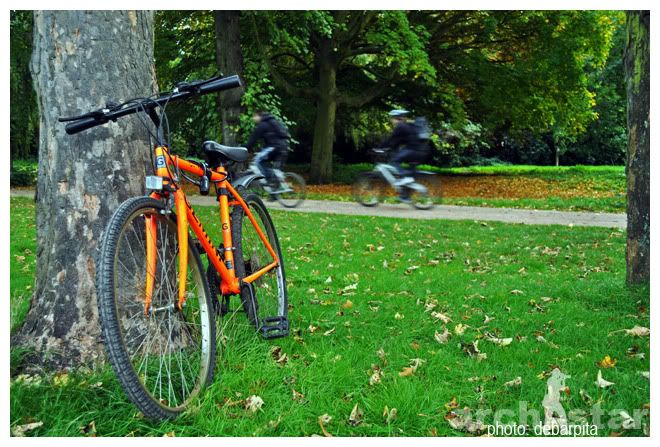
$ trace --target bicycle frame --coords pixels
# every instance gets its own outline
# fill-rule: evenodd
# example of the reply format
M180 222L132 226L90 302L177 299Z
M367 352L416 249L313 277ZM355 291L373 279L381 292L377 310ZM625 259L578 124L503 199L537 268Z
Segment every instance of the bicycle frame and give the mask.
M183 191L177 184L173 169L181 170L200 177L205 175L205 170L197 164L170 154L167 146L155 146L156 176L161 177L163 182L163 190L153 191L149 196L158 200L169 199L172 194L176 211L179 249L179 271L178 308L182 309L186 298L185 294L188 258L188 235L190 226L221 279L220 292L224 295L239 294L243 284L250 284L268 272L279 266L280 260L244 200L227 179L228 174L224 166L211 170L209 180L216 185L218 193L219 208L224 250L224 256L221 256L189 204ZM231 235L230 206L241 206L273 260L270 264L243 278L236 277L233 253L234 248ZM157 250L156 223L154 217L146 217L146 248L147 272L145 298L145 314L149 313L155 278ZM230 196L234 199L229 201Z

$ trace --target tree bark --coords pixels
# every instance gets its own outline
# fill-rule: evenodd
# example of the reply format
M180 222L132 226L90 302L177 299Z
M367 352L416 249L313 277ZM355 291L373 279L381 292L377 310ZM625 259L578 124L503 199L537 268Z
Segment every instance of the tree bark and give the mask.
M216 43L216 57L219 70L225 75L232 75L237 74L243 78L244 70L240 38L240 11L214 11ZM223 144L233 146L239 144L240 116L243 111L241 104L242 89L233 89L221 93L219 97L222 119Z
M650 107L650 29L650 11L628 11L627 16L627 39L625 53L625 71L627 98L628 153L626 166L627 182L627 248L626 252L627 270L627 281L632 284L648 282L650 277Z
M34 15L34 47L31 66L40 110L39 167L37 190L37 267L35 291L24 325L11 342L34 351L31 362L51 368L97 363L103 361L94 282L98 242L109 218L120 203L129 197L144 194L144 175L151 170L147 134L135 116L67 137L62 123L57 122L58 117L76 115L96 109L112 100L117 101L137 96L147 96L157 90L153 60L153 13L144 11L36 11Z
M317 62L319 77L317 105L311 162L310 181L314 183L328 183L332 181L333 147L335 136L335 121L337 105L337 94L336 77L337 71L336 58L333 52L333 41L329 38L319 38L319 50L316 58Z

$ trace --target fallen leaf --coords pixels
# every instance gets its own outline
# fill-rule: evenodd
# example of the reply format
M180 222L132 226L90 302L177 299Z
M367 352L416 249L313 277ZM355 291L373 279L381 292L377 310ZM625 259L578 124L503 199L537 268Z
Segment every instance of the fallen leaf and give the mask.
M452 397L450 401L445 404L444 406L447 411L450 411L459 407L459 406L456 396Z
M319 415L318 420L319 424L324 436L327 437L332 437L332 436L327 430L324 425L329 425L332 420L331 416L327 414L324 414L320 416Z
M282 352L282 350L280 346L274 346L271 350L271 356L274 361L281 367L285 365L288 361L288 357L286 353Z
M637 373L643 377L649 380L650 380L650 371L640 371Z
M383 348L381 347L376 353L379 358L381 361L385 361L386 357L386 354Z
M245 400L244 405L245 409L250 411L254 413L260 410L264 403L263 399L261 397L254 395L252 395Z
M454 328L454 333L457 335L463 335L465 331L469 326L459 323Z
M353 305L353 302L349 300L346 300L341 306L341 308L345 310L349 310L352 309Z
M326 284L330 284L332 282L332 278L330 275L325 281Z
M405 316L404 315L397 312L394 317L397 320L401 320L405 318Z
M356 403L351 412L348 421L349 425L356 426L362 423L364 414L362 410L360 409L358 404Z
M451 320L451 318L439 312L434 312L431 312L431 316L435 318L436 319L441 320L443 323L448 324Z
M487 315L486 314L484 320L483 324L487 324L495 319L495 317L490 317Z
M81 426L79 429L80 433L84 435L92 437L96 437L96 428L95 421L91 421L90 423L85 426Z
M504 383L504 386L507 387L517 387L521 385L522 384L522 380L520 376L519 376L514 379L510 381Z
M166 433L162 436L165 437L176 437L175 431L171 431Z
M326 336L328 336L334 333L335 332L335 328L333 327L332 329L325 331L323 335Z
M486 338L486 340L494 344L501 346L507 346L511 344L513 340L513 338L505 338L490 337Z
M304 403L305 401L305 396L301 393L292 388L292 400L298 403Z
M486 353L481 353L478 348L478 340L470 343L461 342L461 347L464 353L465 353L470 357L476 358L479 361L484 361L487 357Z
M613 385L615 384L604 379L603 379L601 370L598 370L597 379L595 383L597 386L601 388L605 388Z
M650 336L650 329L645 327L637 326L635 326L631 329L627 329L626 331L626 335L638 337L641 337Z
M469 414L458 414L452 411L445 416L445 418L448 422L451 428L473 434L481 433L485 431L487 427L481 421L477 420L473 420Z
M414 371L412 367L405 367L399 372L399 376L402 377L412 376L414 373Z
M623 410L619 412L619 415L622 419L622 428L626 430L628 430L636 428L636 422L627 412Z
M383 416L385 419L385 424L389 424L396 419L397 415L397 409L395 408L390 409L389 410L387 406L385 406L383 414Z
M434 338L438 343L443 344L447 343L450 334L446 327L442 333L440 333L437 331L435 331Z
M12 429L12 435L16 437L24 437L27 432L43 426L43 422L39 421L22 425L14 426Z
M596 363L599 368L604 368L602 369L610 368L614 367L616 365L617 361L616 359L612 359L609 355L606 355L603 359L597 362Z
M514 295L520 295L524 294L524 292L520 290L515 289L510 292L510 293Z

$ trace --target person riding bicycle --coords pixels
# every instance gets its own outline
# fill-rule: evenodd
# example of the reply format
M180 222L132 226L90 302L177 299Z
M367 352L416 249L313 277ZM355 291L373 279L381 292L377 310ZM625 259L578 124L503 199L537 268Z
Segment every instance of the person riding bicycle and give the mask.
M397 186L403 186L414 182L411 171L404 170L401 166L402 162L413 163L418 163L424 161L427 156L426 142L419 137L419 130L414 123L408 121L409 112L401 109L394 109L388 113L394 128L392 134L386 141L381 144L381 147L389 149L392 153L389 163L397 169L399 176L399 180L394 184ZM405 189L403 188L399 197L399 201L408 202Z
M289 142L290 136L286 127L281 121L271 114L264 111L258 110L253 115L253 119L257 125L253 131L245 147L251 151L258 141L263 140L264 144L263 148L255 155L254 162L268 183L265 187L270 189L272 194L277 194L281 186L279 180L273 170L273 162L277 161L282 162L286 160L289 146Z

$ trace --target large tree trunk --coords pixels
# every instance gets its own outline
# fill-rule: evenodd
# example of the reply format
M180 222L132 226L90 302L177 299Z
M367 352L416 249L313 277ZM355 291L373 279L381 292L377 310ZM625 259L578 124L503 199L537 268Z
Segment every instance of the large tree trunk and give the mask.
M627 16L627 39L625 53L625 70L627 93L627 109L628 153L626 169L627 179L627 282L632 283L640 283L649 281L650 273L650 112L650 62L649 39L650 11L628 11Z
M317 57L317 63L319 75L319 87L317 103L317 109L313 141L310 178L312 183L328 183L332 181L333 147L335 136L335 120L337 105L337 96L336 77L337 69L334 56L332 51L333 47L332 41L327 38L321 38L319 46L319 51Z
M244 72L243 61L240 39L240 11L214 11L216 42L216 54L218 69L225 75L232 75L236 74L242 77ZM241 103L242 89L233 89L220 93L219 98L222 117L223 144L233 146L239 144L240 117L242 110Z
M110 216L120 203L128 197L143 194L144 175L150 167L149 147L145 131L135 116L72 136L66 136L63 123L56 122L58 117L75 115L95 109L109 101L148 95L157 90L153 62L153 13L141 11L37 11L34 15L34 46L32 69L40 112L39 166L37 216L37 269L35 291L24 326L15 336L12 344L30 348L36 353L32 360L42 365L57 367L94 363L103 360L94 283L98 241Z

